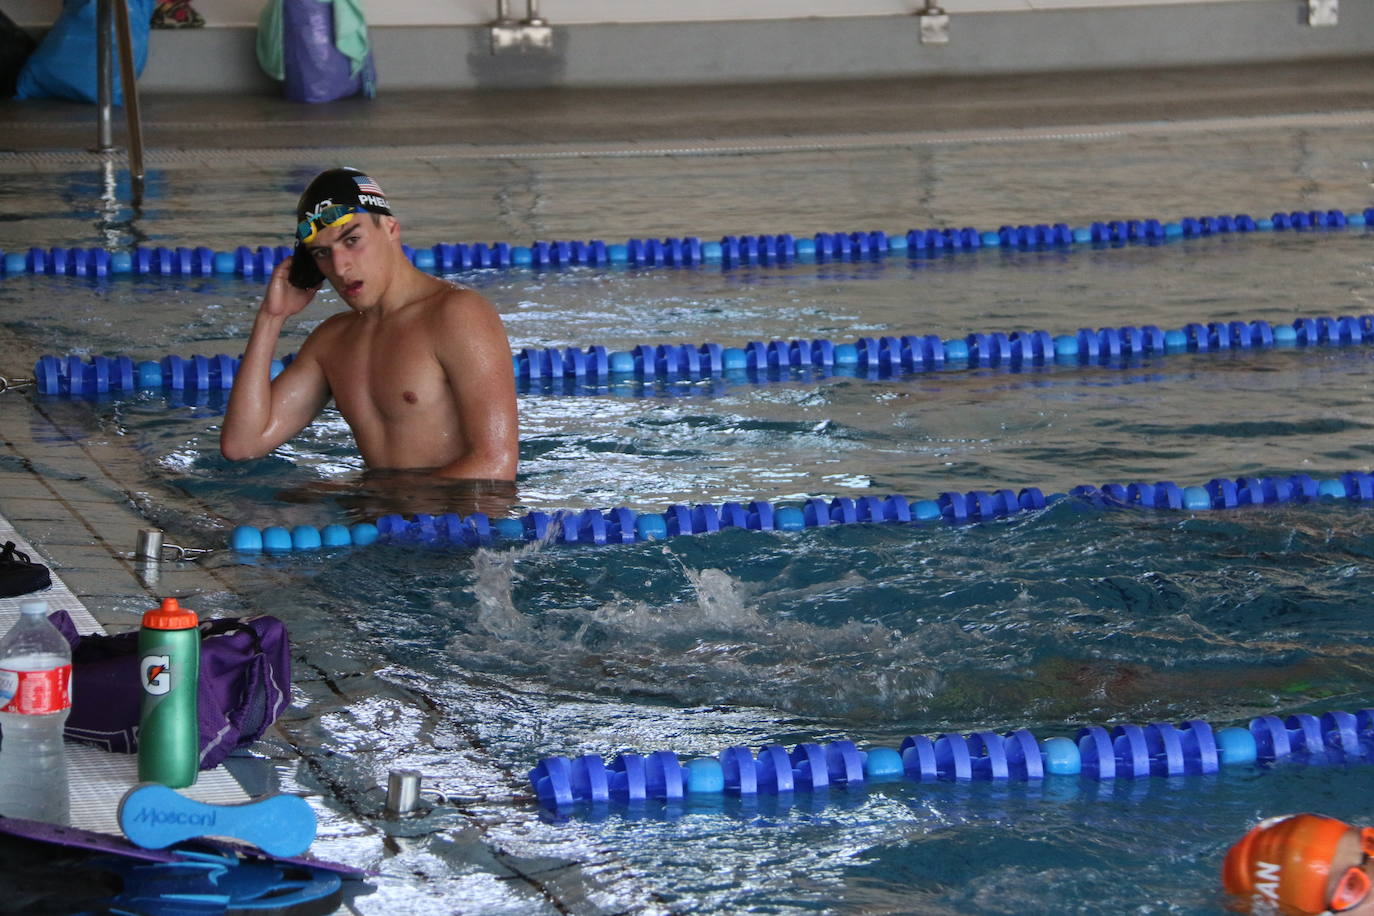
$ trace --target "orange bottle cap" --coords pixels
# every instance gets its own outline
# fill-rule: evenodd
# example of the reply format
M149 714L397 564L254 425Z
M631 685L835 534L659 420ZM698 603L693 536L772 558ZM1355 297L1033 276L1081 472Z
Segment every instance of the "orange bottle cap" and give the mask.
M190 629L198 626L198 617L193 610L180 607L177 598L169 597L162 600L160 607L146 611L142 618L142 626L149 629L168 630Z

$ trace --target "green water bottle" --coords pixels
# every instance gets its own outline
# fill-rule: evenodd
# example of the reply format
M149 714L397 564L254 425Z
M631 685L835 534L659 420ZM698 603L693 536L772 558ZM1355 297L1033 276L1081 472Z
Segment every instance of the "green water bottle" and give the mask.
M138 774L140 781L157 782L172 788L183 788L194 784L199 770L198 679L200 652L200 634L196 612L180 607L176 598L164 598L160 606L143 614L138 641L142 690L138 747Z

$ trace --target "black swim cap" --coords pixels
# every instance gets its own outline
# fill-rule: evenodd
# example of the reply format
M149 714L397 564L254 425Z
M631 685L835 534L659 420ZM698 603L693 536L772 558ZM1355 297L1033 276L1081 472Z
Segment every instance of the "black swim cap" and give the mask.
M296 217L299 223L331 206L345 205L384 215L392 215L387 199L379 186L363 172L352 168L333 168L320 173L303 192L298 202Z
M300 197L297 208L296 242L288 281L300 289L316 288L326 279L306 249L306 243L325 227L337 225L351 219L353 213L364 211L391 216L389 204L380 187L369 177L359 170L348 168L337 168L323 171L313 180Z

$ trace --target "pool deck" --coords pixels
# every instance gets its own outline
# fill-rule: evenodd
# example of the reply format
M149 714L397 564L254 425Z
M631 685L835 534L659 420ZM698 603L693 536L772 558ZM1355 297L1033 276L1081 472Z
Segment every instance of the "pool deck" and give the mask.
M683 153L762 144L884 143L906 135L961 133L974 137L1008 132L1101 130L1105 126L1177 124L1203 127L1210 122L1374 111L1374 59L1226 67L698 87L632 90L385 91L372 100L351 99L313 106L264 96L146 94L140 101L148 156L227 150L260 152L343 147L446 147L454 153L495 158L553 145L575 153L626 149ZM96 140L96 108L66 101L0 101L0 157L84 153ZM124 137L122 109L115 112L116 144Z
M155 95L142 99L149 160L216 154L263 163L307 149L355 147L444 149L449 155L478 158L558 154L684 154L792 148L835 148L898 145L923 137L997 138L1031 131L1060 135L1148 125L1152 129L1207 130L1234 123L1374 123L1374 59L1294 64L1101 73L639 90L383 92L378 98L309 106L269 97ZM135 626L140 613L162 596L177 595L208 616L251 613L235 592L235 581L253 573L230 563L163 562L154 575L131 558L139 529L157 526L148 505L202 513L184 493L151 493L148 458L99 425L89 404L36 398L30 390L0 391L0 530L8 523L60 577L95 623L111 632ZM0 101L0 158L9 168L46 170L94 156L95 108L72 103ZM280 774L312 740L311 699L336 705L352 696L386 696L423 705L361 664L356 671L322 673L302 657L295 680L305 712L293 712L267 751ZM455 855L502 878L528 885L532 910L592 912L576 862L544 862L534 870L469 837ZM372 831L363 817L337 811L322 823L321 857L345 857L359 849L358 835ZM39 354L33 343L0 325L0 351L7 354L6 367L31 366ZM363 760L360 767L382 773L386 761ZM124 136L118 111L116 138ZM287 782L287 791L310 791Z

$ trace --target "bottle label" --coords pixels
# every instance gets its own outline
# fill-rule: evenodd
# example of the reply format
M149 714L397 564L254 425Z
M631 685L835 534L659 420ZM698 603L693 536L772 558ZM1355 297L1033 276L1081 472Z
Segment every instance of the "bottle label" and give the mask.
M70 688L71 666L67 664L56 668L39 671L18 671L7 669L0 670L0 712L36 715L59 713L70 708Z

